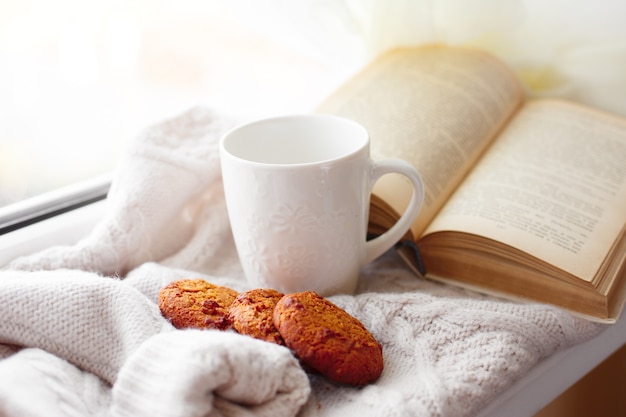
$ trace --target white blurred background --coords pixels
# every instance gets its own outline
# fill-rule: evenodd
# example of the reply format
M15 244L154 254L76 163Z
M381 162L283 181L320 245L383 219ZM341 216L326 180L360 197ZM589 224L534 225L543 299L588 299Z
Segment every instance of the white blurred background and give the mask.
M221 108L225 112L256 116L294 111L307 111L323 93L335 72L324 62L290 43L269 38L243 22L224 1L205 0L157 1L0 0L0 206L91 177L107 173L113 169L122 145L146 126L200 104Z
M148 125L202 103L246 118L310 110L343 80L377 54L393 46L436 42L474 46L494 53L508 63L523 81L529 96L561 96L626 115L626 2L615 0L429 0L125 0L0 0L0 206L113 170L122 145Z

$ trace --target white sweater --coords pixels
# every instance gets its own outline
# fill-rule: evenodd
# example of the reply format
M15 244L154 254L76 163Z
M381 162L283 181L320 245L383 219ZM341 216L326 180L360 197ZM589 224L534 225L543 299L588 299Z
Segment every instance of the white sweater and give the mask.
M544 357L597 335L603 327L549 306L510 302L416 278L391 251L364 269L355 296L335 296L330 299L363 322L383 346L385 369L378 382L362 388L338 386L320 376L306 375L288 349L230 332L174 329L160 314L156 302L159 289L174 279L199 277L241 291L249 289L241 271L230 233L221 186L217 144L220 134L233 123L207 109L198 108L149 128L127 150L120 161L107 202L107 214L88 236L74 246L53 248L13 261L0 275L0 416L43 416L186 416L472 416Z

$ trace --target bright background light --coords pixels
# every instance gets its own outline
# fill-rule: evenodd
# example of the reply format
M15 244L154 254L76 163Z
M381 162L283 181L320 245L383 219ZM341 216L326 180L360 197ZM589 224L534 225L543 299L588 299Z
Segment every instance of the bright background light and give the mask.
M0 206L113 170L122 145L145 127L197 105L205 105L246 118L310 110L342 81L376 55L394 46L439 43L481 48L501 58L520 78L529 97L564 97L626 116L626 3L622 0L583 1L555 0L114 0L0 0Z
M0 206L58 187L111 171L114 167L122 144L148 125L182 112L195 105L207 105L229 113L251 117L310 110L343 77L344 71L305 50L286 38L282 40L247 23L246 8L234 7L228 2L212 0L157 1L151 0L118 1L48 0L13 1L0 0Z

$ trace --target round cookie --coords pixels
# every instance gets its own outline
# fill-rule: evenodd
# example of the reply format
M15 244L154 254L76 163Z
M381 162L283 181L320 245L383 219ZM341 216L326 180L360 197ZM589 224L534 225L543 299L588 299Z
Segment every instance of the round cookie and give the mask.
M249 291L239 294L230 307L229 318L234 329L239 333L251 336L255 338L279 344L284 345L283 339L274 325L273 318L273 314L276 303L285 295L273 289L254 289Z
M308 291L283 296L277 304L274 311L274 323L284 340L287 347L293 350L303 364L317 371L328 378L339 383L354 385L364 385L375 381L383 371L382 347L360 321L329 301L313 292Z
M193 328L226 330L232 327L228 317L229 307L238 295L236 291L229 288L215 285L201 279L185 279L172 282L160 290L158 298L158 306L163 316L169 320L177 328Z

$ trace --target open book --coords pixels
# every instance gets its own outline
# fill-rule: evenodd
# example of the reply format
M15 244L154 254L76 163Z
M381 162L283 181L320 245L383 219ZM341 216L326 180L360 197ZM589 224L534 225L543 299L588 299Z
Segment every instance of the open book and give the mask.
M362 123L370 132L373 158L399 157L413 163L422 175L426 189L424 207L405 239L412 244L402 246L401 254L417 269L424 269L428 277L512 298L533 300L554 304L599 321L612 322L620 315L626 294L626 120L585 106L558 100L525 100L520 82L506 66L487 53L464 48L431 46L393 50L378 58L344 84L316 110L349 117ZM370 208L370 232L382 233L394 223L408 203L412 190L406 179L394 174L385 176L375 185ZM411 246L418 247L421 258L412 256Z

